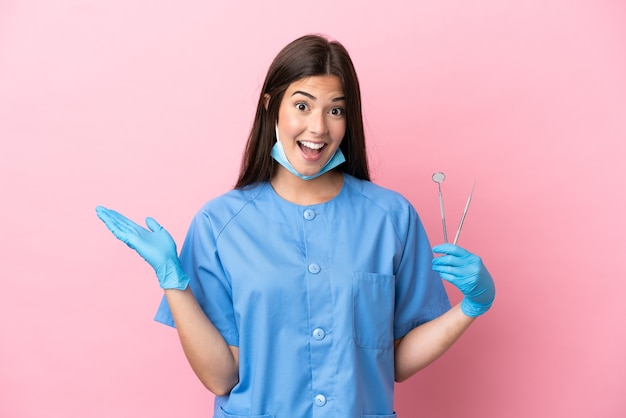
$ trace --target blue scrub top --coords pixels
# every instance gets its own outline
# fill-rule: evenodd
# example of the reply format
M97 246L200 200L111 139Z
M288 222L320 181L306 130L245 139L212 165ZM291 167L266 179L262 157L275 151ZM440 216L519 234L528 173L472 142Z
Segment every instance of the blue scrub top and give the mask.
M228 396L216 397L214 418L268 417L281 418L327 417L348 418L393 417L394 365L394 340L402 337L413 328L442 314L451 307L441 280L431 268L431 248L418 215L410 203L397 193L344 174L344 184L339 194L329 202L307 206L290 203L278 196L267 182L239 190L233 190L205 204L193 220L180 255L183 267L191 280L190 286L201 307L230 345L239 347L239 381ZM164 297L155 319L171 326L175 326L167 302Z

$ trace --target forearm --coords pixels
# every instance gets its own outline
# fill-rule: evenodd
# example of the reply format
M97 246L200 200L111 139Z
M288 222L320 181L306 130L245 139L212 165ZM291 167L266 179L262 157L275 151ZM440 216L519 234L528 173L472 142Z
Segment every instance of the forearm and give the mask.
M215 394L221 396L229 393L238 381L238 348L228 346L221 334L203 312L190 289L183 290L164 290L174 319L181 343L186 356L192 368L205 387Z
M402 338L396 341L395 352L395 379L399 382L405 380L434 361L447 351L471 324L475 318L465 315L458 304L440 316L415 328Z

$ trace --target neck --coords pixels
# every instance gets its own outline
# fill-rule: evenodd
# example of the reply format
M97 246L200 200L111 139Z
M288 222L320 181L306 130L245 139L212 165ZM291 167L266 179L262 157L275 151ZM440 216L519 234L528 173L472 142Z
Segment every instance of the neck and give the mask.
M300 205L311 205L323 203L333 199L340 191L343 185L343 174L338 170L332 170L316 178L309 180L304 180L294 175L283 167L279 165L277 171L270 181L270 183L274 190L279 196L288 201Z

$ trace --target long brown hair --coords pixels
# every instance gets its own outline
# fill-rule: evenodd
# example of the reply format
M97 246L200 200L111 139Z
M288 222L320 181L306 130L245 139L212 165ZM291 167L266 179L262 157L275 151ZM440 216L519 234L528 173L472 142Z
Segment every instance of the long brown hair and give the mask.
M275 127L278 117L278 110L284 94L291 83L306 77L321 75L336 75L341 81L346 102L346 132L340 146L347 160L337 168L355 177L366 180L370 180L366 151L362 116L361 97L358 79L351 59L345 48L338 41L330 41L320 35L306 35L290 43L280 51L270 66L260 95L253 125L247 142L237 183L235 188L241 188L262 181L269 181L275 171L276 163L270 154L275 141Z

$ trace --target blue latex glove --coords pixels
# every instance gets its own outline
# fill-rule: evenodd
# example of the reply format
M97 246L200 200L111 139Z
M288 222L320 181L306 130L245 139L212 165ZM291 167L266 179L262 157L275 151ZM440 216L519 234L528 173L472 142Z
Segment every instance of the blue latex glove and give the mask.
M445 255L440 257L433 259L432 266L433 270L439 272L442 278L456 286L465 296L461 304L462 311L468 316L475 317L485 313L491 306L495 297L495 288L493 280L482 261L479 257L458 246L451 244L443 244L434 247L432 252Z
M149 229L145 229L116 211L99 206L95 208L98 217L102 220L113 235L133 249L154 268L161 287L165 289L175 289L184 290L188 285L189 279L182 269L177 253L175 241L167 231L152 218L148 217L145 222Z

